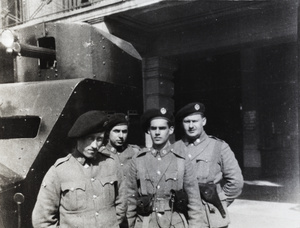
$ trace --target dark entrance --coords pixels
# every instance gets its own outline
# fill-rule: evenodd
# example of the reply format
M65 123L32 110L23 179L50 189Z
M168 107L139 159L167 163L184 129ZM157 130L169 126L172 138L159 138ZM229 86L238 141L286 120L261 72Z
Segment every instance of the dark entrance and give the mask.
M206 115L208 120L205 129L207 134L215 136L227 142L235 153L237 159L241 167L243 167L243 146L242 123L242 107L240 61L240 57L239 53L232 53L203 58L195 58L191 59L183 58L179 61L179 66L178 70L175 74L175 111L187 103L197 101L204 103L206 107Z

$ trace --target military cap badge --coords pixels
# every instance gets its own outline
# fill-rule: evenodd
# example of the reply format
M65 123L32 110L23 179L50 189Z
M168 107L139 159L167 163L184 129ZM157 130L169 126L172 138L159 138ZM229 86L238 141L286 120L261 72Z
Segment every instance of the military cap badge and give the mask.
M165 115L167 111L165 108L161 108L160 110L161 114Z
M196 111L200 110L200 108L199 104L195 104L194 108L195 108Z

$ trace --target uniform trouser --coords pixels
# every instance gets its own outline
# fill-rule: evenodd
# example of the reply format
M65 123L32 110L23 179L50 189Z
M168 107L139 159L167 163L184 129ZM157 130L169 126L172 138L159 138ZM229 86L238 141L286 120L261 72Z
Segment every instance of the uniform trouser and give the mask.
M211 204L204 202L205 211L206 215L207 222L209 226L209 228L227 228L230 220L229 217L226 200L223 200L222 203L226 213L226 217L224 218L223 219L217 208L215 207Z
M187 221L185 217L182 213L167 211L163 212L153 212L148 216L140 216L139 214L136 220L134 228L170 228L168 227L177 228L188 228L188 226Z

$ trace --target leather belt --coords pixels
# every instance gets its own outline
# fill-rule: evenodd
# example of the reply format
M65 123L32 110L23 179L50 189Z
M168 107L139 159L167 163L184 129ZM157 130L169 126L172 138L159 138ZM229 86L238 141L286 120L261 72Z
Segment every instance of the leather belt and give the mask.
M154 202L153 206L153 210L154 212L158 212L171 211L171 208L169 203L170 199L160 198L156 198L156 200Z

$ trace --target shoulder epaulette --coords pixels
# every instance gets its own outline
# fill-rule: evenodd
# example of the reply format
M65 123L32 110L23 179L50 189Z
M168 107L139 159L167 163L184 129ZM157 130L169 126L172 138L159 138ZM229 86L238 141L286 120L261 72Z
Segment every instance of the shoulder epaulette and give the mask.
M102 154L101 155L115 159L114 158L114 156L112 154L112 152L111 154L108 150L107 151L105 147L102 151L100 151L98 152Z
M55 162L54 166L56 167L65 162L69 160L72 155L70 154L67 155L67 156L60 158Z
M101 146L99 150L97 151L101 153L105 148L106 150L106 147L105 146Z
M140 149L137 155L137 157L143 156L147 153L151 151L151 149L149 148L143 148L141 149Z
M170 147L170 151L174 154L175 154L175 156L183 158L185 157L182 151L175 150L174 145L173 143Z
M138 145L132 144L128 144L128 147L130 147L134 149L135 150L140 151L141 149Z
M208 135L208 137L214 139L218 141L225 142L223 140L211 135Z

